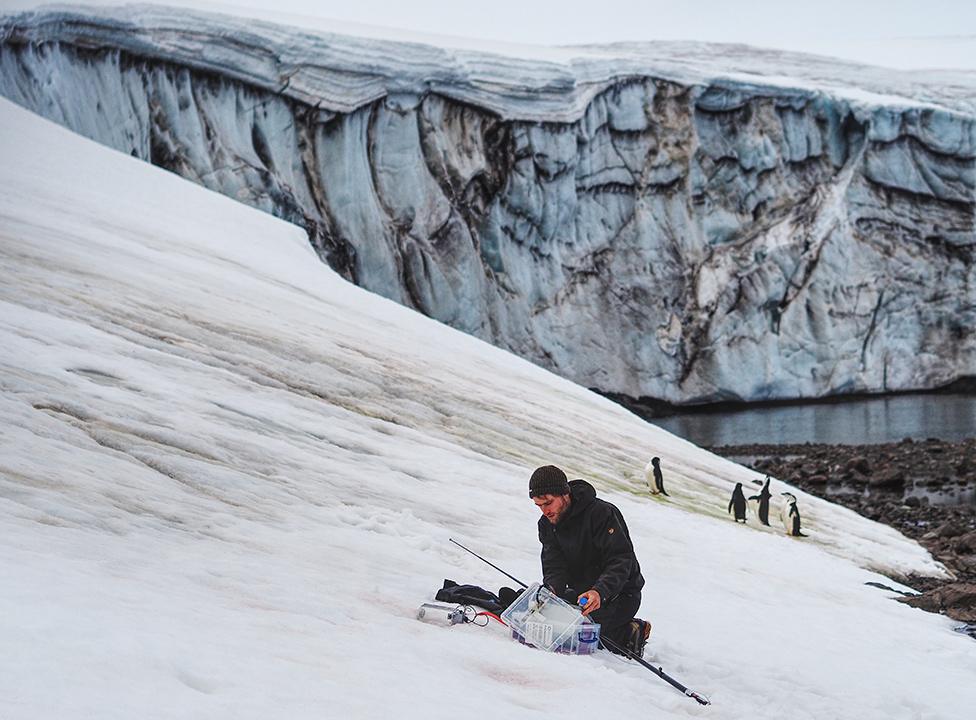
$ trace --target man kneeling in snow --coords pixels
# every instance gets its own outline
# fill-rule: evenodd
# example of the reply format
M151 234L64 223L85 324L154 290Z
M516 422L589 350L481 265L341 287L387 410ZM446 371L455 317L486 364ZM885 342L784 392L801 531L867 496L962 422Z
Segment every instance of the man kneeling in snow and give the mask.
M586 599L582 612L601 625L601 636L641 657L650 631L650 623L634 617L641 603L641 592L644 582L627 527L619 510L612 504L597 498L593 486L580 478L569 482L562 469L548 464L535 470L530 478L529 495L542 513L538 526L542 550L543 582L555 593L574 605Z

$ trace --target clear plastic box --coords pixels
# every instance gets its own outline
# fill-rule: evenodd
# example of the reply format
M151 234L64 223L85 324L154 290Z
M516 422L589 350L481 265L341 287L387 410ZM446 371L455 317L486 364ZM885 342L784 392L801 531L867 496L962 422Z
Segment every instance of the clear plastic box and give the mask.
M583 616L578 608L566 602L538 583L533 583L527 587L500 616L511 629L514 637L526 644L546 651L577 655L592 654L599 647L600 625Z

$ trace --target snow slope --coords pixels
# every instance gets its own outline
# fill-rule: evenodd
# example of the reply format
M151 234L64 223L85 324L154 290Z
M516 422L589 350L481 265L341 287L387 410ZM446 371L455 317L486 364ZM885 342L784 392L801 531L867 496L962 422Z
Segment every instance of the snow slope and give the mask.
M865 581L888 581L870 571L941 573L922 548L889 529L798 492L810 538L731 523L724 511L733 482L751 483L756 474L702 451L563 379L344 282L317 260L299 229L76 136L0 100L0 504L0 714L1 718L380 718L447 718L462 710L499 718L568 715L739 718L963 718L976 702L976 643L952 630L953 622L897 603ZM625 513L648 581L641 614L654 620L651 659L715 704L703 709L638 666L609 656L578 658L548 655L514 644L499 628L432 628L413 616L446 577L496 588L507 580L446 541L455 536L526 582L538 577L536 510L525 494L531 468L550 461L590 480ZM651 455L662 456L673 501L651 499L643 490L642 467Z

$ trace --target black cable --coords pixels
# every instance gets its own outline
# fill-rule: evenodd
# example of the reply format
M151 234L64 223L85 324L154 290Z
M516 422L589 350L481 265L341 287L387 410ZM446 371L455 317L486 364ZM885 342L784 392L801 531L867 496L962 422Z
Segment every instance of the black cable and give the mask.
M471 623L478 627L485 627L489 624L490 620L488 616L483 614L478 608L470 605L465 605L463 606L459 606L462 610L463 623Z

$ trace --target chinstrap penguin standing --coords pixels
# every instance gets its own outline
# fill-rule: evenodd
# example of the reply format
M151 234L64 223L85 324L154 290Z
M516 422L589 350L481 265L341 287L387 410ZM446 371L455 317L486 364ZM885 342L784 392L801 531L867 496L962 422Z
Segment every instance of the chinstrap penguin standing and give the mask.
M670 497L664 488L663 474L660 468L660 459L655 456L645 468L645 475L647 479L650 491L653 495L662 494L665 496Z
M758 516L762 524L768 526L770 525L768 518L769 510L769 501L771 497L771 492L769 491L770 479L767 474L765 482L759 495L750 496L749 500L758 500Z
M785 492L781 493L786 499L780 513L784 526L788 535L799 537L807 537L801 530L801 517L796 505L797 499L792 493Z
M746 522L746 500L742 488L742 483L736 483L728 507L728 512L734 512L734 517L736 522Z

